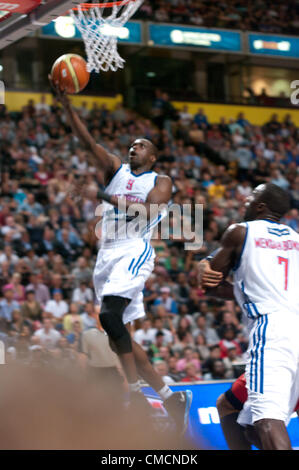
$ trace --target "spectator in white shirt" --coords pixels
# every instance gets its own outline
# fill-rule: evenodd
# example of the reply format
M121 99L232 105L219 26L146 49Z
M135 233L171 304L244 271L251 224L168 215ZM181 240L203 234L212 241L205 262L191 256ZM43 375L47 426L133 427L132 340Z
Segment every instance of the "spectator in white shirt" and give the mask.
M41 100L40 102L35 104L35 109L38 114L42 112L50 112L50 107L46 102L46 97L45 95L41 95Z
M182 126L186 127L189 126L193 118L192 114L189 111L189 109L187 105L185 105L181 111L179 113L180 123L181 121Z
M4 249L3 250L0 255L0 263L1 265L6 262L10 264L9 265L10 267L14 267L18 262L19 261L19 257L14 253L11 245L5 245Z
M34 334L33 338L38 339L39 342L41 346L42 346L46 349L55 349L58 343L62 336L61 335L57 330L53 328L52 320L48 318L45 318L43 322L43 328L38 329Z
M1 229L1 234L4 236L9 233L13 240L17 240L21 238L21 229L20 225L16 224L16 223L13 216L8 216L7 218L6 216L5 224Z
M93 292L91 288L87 287L87 283L85 282L81 282L79 287L75 288L73 292L72 301L78 303L82 305L86 304L88 302L92 302L93 300Z
M156 335L158 332L162 332L164 336L163 339L165 343L165 344L169 344L173 343L173 336L170 330L163 328L163 321L160 317L156 317L154 321L154 328L149 329L149 334L151 335L151 339L152 343L155 343L156 339Z
M237 191L244 200L252 194L252 188L247 180L242 181L237 187Z
M71 163L72 167L76 170L76 173L85 173L88 169L88 164L86 158L86 153L83 151L79 149L78 149L75 155L73 155L71 159Z
M67 302L64 301L62 297L62 293L61 289L54 289L53 292L53 299L49 300L46 305L45 307L45 311L52 314L56 319L62 319L63 316L68 313L69 308Z
M78 108L78 111L81 117L84 119L88 118L90 112L88 108L86 100L81 103L81 107Z
M136 330L134 334L134 339L143 349L147 351L150 345L152 344L153 340L153 334L151 326L151 322L148 318L144 318L142 325L142 328Z
M265 159L273 161L275 155L275 151L274 146L272 142L269 142L264 150L264 151L263 155Z

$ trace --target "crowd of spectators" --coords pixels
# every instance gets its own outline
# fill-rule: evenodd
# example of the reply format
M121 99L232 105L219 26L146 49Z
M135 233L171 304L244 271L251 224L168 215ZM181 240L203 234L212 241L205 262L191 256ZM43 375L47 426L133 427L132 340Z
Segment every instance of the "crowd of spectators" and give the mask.
M76 109L96 141L126 162L128 145L137 137L151 138L159 150L159 159L155 168L158 173L171 175L173 183L173 203L191 205L190 218L194 217L194 204L203 204L204 245L197 251L184 251L184 238L176 238L170 229L170 240L162 239L158 231L152 242L156 252L155 268L144 289L144 301L147 318L134 324L134 338L144 348L157 371L167 383L235 378L243 369L248 337L238 307L234 301L222 301L207 297L197 284L196 263L217 247L222 233L229 224L241 221L244 213L244 201L258 183L270 181L288 190L293 206L283 222L299 232L299 132L288 114L280 121L275 114L262 127L248 121L245 114L224 117L218 122L210 122L202 108L193 116L186 107L180 111L174 109L165 93L157 91L150 117L142 117L118 104L113 111L95 104L89 110L85 102ZM50 107L42 96L39 103L30 102L19 112L8 112L3 104L0 108L0 150L1 172L0 221L0 340L6 344L6 362L41 363L60 367L79 364L83 331L96 327L97 304L92 286L92 271L101 242L99 234L95 234L95 210L98 204L97 194L102 174L90 163L89 156L69 128L64 111L54 98ZM73 184L85 183L85 192L82 198L74 197Z
M247 0L230 0L226 1L210 0L146 0L136 14L136 18L165 23L179 23L205 27L218 28L237 29L245 31L258 31L266 33L281 33L294 35L298 35L299 31L299 8L297 0L290 0L288 3L281 0L274 2L267 0L258 0L254 2Z

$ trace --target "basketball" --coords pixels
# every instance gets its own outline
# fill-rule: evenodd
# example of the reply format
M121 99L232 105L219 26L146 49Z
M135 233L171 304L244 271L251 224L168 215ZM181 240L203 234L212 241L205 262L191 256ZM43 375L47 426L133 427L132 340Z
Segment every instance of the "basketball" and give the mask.
M51 72L52 79L54 83L58 82L60 89L70 94L74 94L78 93L84 89L88 83L90 75L87 69L87 64L85 60L79 55L75 54L65 54L58 58L53 65Z

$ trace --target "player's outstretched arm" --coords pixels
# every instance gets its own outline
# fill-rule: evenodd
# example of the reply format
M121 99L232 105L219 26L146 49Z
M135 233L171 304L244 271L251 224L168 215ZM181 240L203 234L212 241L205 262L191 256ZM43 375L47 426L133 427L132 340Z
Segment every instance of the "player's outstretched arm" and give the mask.
M105 183L107 183L120 166L121 162L118 157L107 152L105 148L98 144L96 142L88 130L71 104L67 94L59 89L58 83L53 83L51 76L49 74L49 80L56 96L63 106L67 114L69 122L73 131L77 136L81 142L91 154L91 161L103 172Z

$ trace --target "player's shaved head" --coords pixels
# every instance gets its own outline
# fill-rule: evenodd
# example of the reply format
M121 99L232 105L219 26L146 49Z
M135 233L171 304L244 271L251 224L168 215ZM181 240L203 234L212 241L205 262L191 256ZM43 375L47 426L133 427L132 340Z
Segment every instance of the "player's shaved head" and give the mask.
M290 198L288 192L276 185L272 183L268 183L262 186L258 200L258 202L264 203L268 208L270 212L280 218L286 214L290 208Z
M148 170L152 169L156 162L158 158L158 150L155 144L148 139L144 138L139 138L134 141L129 151L129 158L131 169L135 170L138 168L142 168Z
M151 152L156 158L157 160L158 156L158 149L154 143L150 141L148 141L150 145Z
M156 158L157 160L158 156L158 149L154 143L148 139L144 138L143 139L139 139L146 144L151 155L154 155Z
M262 184L255 188L253 195L249 204L247 204L245 218L245 220L253 220L257 218L261 218L271 216L275 219L279 220L287 213L290 208L290 198L288 192L276 185L272 183L265 183L267 184Z

